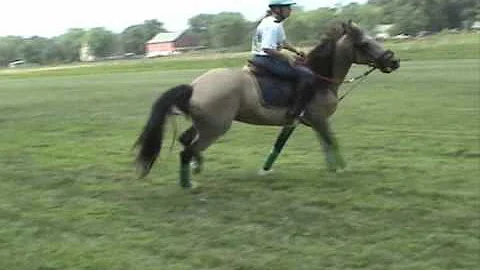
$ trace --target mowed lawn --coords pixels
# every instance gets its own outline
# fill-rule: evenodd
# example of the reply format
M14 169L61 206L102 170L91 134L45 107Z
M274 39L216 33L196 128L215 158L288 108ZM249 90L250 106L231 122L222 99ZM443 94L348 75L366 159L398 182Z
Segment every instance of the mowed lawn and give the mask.
M274 167L275 174L262 177L256 174L271 147L279 128L235 124L229 133L207 151L205 173L193 177L199 187L193 191L182 190L177 183L179 144L170 151L172 132L170 122L161 158L147 178L142 180L136 178L131 147L148 116L151 104L161 92L177 84L187 82L206 70L149 71L75 76L30 76L0 79L0 269L11 270L118 269L276 269L420 269L478 269L480 262L480 144L480 100L479 83L480 65L478 60L421 61L404 62L398 72L388 75L374 73L344 100L331 121L350 168L341 175L327 172L320 146L312 132L304 126L295 132ZM179 129L187 128L189 123L180 116L177 120ZM366 69L354 68L352 76Z

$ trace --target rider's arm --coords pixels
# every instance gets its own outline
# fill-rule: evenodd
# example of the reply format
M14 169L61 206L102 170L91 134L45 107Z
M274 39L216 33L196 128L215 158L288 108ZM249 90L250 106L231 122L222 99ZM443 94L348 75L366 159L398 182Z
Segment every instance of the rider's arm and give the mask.
M287 41L284 29L282 24L279 24L278 26L278 30L279 38L281 42L281 48L282 48L302 57L305 57L305 54L302 52L298 50Z
M264 33L264 37L263 41L265 42L263 47L263 51L270 55L281 59L288 60L288 57L283 53L281 51L285 42L285 35L284 30L281 24L274 24Z
M304 57L304 53L298 50L285 40L282 45L283 48L300 56Z
M291 55L284 53L278 50L268 49L263 49L266 53L278 59L289 62L293 62L294 60L295 59L291 58Z
M285 49L296 54L297 54L300 52L294 48L289 42L285 41L284 41L282 45L283 49Z
M281 51L273 49L268 48L264 48L263 51L265 52L269 55L276 57L285 58L285 56Z

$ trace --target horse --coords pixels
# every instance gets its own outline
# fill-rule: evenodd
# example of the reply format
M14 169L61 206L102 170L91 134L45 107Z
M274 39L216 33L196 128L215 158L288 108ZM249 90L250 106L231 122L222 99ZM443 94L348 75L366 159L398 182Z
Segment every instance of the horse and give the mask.
M183 146L180 156L180 187L191 188L191 163L197 163L194 173L198 173L202 170L203 160L202 152L228 131L234 121L255 125L276 126L287 126L291 123L286 118L287 106L273 107L263 105L258 81L267 75L244 68L216 68L206 71L191 82L178 85L166 91L153 103L149 117L142 131L133 146L139 149L136 158L136 163L142 179L149 173L161 150L165 123L168 116L175 110L180 111L191 119L192 125L181 134L178 139ZM338 144L327 120L336 110L339 101L338 90L353 64L370 66L379 70L383 73L390 73L399 68L400 62L395 56L393 51L384 49L382 45L363 31L358 25L349 20L332 26L321 41L305 57L305 64L316 76L315 93L306 106L301 121L314 130L323 146L328 168L339 169L345 168L345 163L340 153ZM273 80L282 80L282 78L269 78Z

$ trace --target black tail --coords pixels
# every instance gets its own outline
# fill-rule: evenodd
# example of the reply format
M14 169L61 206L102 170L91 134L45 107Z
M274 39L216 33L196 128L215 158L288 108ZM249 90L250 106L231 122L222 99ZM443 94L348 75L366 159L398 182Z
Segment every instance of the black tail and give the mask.
M146 176L149 172L160 152L162 144L164 127L167 115L170 113L172 106L176 106L186 114L188 114L188 106L192 93L193 89L190 85L182 84L171 89L162 94L155 102L152 107L150 116L141 134L138 138L134 145L134 147L140 146L140 149L136 158L136 161L141 171L140 177Z

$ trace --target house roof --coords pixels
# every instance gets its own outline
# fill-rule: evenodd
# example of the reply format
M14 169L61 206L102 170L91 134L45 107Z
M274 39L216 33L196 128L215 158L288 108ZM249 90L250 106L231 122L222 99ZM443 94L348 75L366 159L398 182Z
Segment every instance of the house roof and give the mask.
M147 43L154 43L171 42L177 40L184 32L185 31L181 31L177 32L167 32L159 33L152 38L151 40L147 41Z

